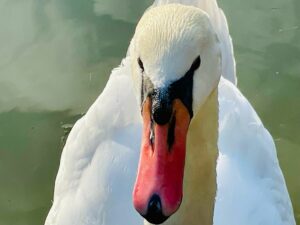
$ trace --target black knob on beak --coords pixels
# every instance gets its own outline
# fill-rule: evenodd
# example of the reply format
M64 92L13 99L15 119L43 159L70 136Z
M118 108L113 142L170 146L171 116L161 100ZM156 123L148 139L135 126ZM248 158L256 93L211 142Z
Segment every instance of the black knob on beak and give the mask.
M168 92L164 92L159 90L155 90L152 96L152 113L153 119L157 124L162 125L166 124L170 121L172 114L172 107L171 100L170 100Z
M169 108L158 107L153 113L153 118L154 120L157 124L162 125L167 124L170 120L172 114L172 110L167 109Z
M168 217L163 215L162 208L162 206L160 198L158 195L154 194L149 201L148 206L147 214L143 217L149 222L153 224L160 224L167 220L168 218Z

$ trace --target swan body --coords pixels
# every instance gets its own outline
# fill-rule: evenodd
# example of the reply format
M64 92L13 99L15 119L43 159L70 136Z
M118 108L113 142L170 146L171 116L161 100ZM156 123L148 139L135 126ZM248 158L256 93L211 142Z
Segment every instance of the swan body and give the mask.
M136 59L138 40L144 40L137 35L131 44L128 56L124 59L119 67L113 70L105 89L88 111L74 126L69 136L63 151L59 169L55 184L54 201L45 223L47 225L116 225L125 224L136 225L149 224L135 210L132 203L132 191L134 187L140 154L140 150L143 128L139 98L136 100L138 74L132 81L132 74L137 73ZM212 188L215 180L215 192L211 193L213 208L209 211L213 217L205 224L224 225L256 225L260 224L269 225L295 225L291 203L277 157L274 143L268 131L264 127L251 105L240 92L236 86L235 67L231 41L228 31L226 20L222 11L218 9L216 1L187 1L187 4L195 5L205 11L204 16L208 14L219 41L212 43L220 47L214 56L216 69L218 65L219 49L223 58L220 67L223 77L218 79L213 90L213 83L210 91L205 94L199 93L203 98L195 99L203 109L207 103L200 102L211 92L215 93L216 99L217 119L214 124L218 124L216 150L214 157L218 158L211 173L217 175L212 181ZM163 224L180 225L180 218L185 206L184 200L182 206L177 213ZM203 61L198 72L193 75L203 80L205 76L205 69L211 72L209 62ZM155 86L160 84L161 79L153 77L152 80ZM148 66L152 61L151 56L146 56L144 61ZM153 8L160 6L166 2L160 1L155 1ZM191 132L189 141L198 138ZM199 220L193 219L190 224L200 224ZM189 157L187 157L187 168L189 168ZM193 106L194 113L199 109ZM167 58L164 63L170 65ZM195 115L194 122L200 116ZM189 178L189 174L185 172L185 177ZM179 220L171 219L177 216ZM214 72L218 75L218 68ZM169 6L176 8L181 6Z

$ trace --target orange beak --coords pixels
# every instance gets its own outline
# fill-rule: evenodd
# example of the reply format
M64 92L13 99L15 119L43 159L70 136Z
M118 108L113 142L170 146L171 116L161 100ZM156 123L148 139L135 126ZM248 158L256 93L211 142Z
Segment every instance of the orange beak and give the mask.
M151 100L148 96L142 108L143 126L143 131L140 158L137 177L133 193L133 203L137 211L151 223L159 224L165 221L171 215L177 211L181 203L183 192L183 183L184 169L186 150L186 140L189 124L191 119L188 111L184 104L179 99L175 99L172 104L172 115L170 120L167 124L161 125L154 122L151 113Z

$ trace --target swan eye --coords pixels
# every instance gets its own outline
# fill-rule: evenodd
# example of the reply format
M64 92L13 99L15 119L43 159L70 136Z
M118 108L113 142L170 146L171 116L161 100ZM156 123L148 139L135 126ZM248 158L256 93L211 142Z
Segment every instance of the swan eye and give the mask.
M191 66L189 71L192 72L193 72L198 69L201 63L201 61L200 54L194 61Z
M139 57L138 59L138 63L142 71L143 73L144 71L144 67L143 63Z

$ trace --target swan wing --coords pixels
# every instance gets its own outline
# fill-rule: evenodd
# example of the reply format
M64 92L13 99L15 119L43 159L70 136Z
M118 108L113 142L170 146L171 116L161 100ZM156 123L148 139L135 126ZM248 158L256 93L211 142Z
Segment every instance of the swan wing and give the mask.
M139 153L141 129L141 125L139 111L133 91L132 82L130 82L130 69L128 63L129 59L127 57L121 66L113 71L107 84L104 90L100 96L81 119L77 121L68 138L62 154L59 170L56 180L55 185L54 201L45 223L47 225L108 225L125 224L138 225L143 224L143 219L136 212L131 204L132 188L137 168Z
M282 172L280 168L273 139L269 133L265 128L251 105L235 86L226 80L222 78L219 87L219 105L220 109L219 118L219 156L217 168L217 180L218 186L214 218L214 225L221 225L225 224L236 225L252 225L256 224L273 225L295 225L294 217L290 199Z

